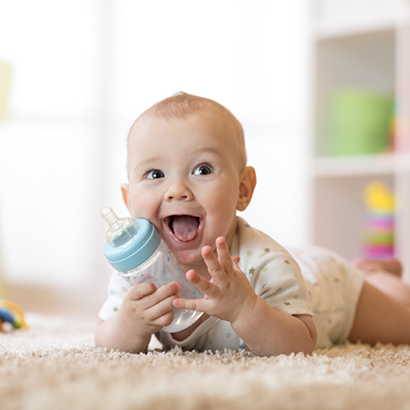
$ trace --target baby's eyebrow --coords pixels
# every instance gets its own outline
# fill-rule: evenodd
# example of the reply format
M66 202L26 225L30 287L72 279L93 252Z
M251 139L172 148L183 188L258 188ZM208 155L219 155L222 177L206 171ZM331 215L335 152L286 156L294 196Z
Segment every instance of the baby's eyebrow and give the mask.
M203 147L199 148L192 152L195 154L198 153L208 152L213 153L220 157L222 157L222 153L217 148L209 147Z
M133 168L128 168L131 164L128 162L127 170L128 176L138 174L136 175L141 175L142 171L146 171L146 168L150 166L150 165L154 163L158 164L161 160L161 157L151 157L144 159L140 162L138 160L136 164L134 163L132 167Z
M137 161L137 165L135 166L145 166L153 162L159 162L163 159L160 157L150 157L141 161Z

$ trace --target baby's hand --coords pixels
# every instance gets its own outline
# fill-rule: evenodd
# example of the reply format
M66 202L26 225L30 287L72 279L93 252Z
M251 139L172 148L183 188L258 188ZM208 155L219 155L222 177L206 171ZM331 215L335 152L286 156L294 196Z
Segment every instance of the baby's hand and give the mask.
M147 282L135 285L129 290L123 302L117 315L117 319L120 323L123 330L130 338L148 339L153 334L171 323L174 317L173 308L173 301L180 296L177 292L181 289L181 284L175 281L158 288L152 283Z
M209 281L196 273L194 270L189 270L186 274L187 279L206 295L203 299L191 300L178 298L173 301L175 307L205 312L207 314L232 323L237 322L245 311L247 316L255 306L257 297L251 285L246 277L237 264L239 257L231 257L229 250L223 237L216 238L217 258L209 245L202 248L202 255L212 279Z

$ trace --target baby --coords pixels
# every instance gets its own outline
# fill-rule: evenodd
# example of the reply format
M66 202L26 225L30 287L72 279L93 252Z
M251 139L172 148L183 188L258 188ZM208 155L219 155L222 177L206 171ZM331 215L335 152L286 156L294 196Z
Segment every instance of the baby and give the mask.
M316 348L346 341L369 343L410 343L410 288L401 281L402 268L395 259L383 261L357 260L353 266L333 252L321 248L285 249L268 236L253 228L236 214L250 205L256 182L255 169L246 165L246 153L242 126L229 110L214 101L181 92L156 104L136 119L129 133L127 165L129 183L121 186L124 201L133 218L144 218L152 222L186 274L187 279L206 295L202 300L185 300L179 295L180 283L173 282L158 288L153 283L142 283L132 287L118 274L114 272L109 285L109 295L99 314L100 320L95 333L96 346L131 352L146 352L153 333L165 347L177 345L185 349L207 350L246 349L257 355L266 356L302 352L309 355ZM170 334L161 329L173 322L173 307L205 312L198 321L185 330Z

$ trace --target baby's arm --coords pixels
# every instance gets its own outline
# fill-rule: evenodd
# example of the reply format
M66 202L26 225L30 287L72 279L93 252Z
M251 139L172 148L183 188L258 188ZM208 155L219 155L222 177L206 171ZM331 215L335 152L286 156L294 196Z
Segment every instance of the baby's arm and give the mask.
M100 320L95 331L95 343L97 347L102 347L134 353L146 352L152 335L163 327L169 325L172 321L174 317L173 308L173 302L175 298L180 297L177 292L182 288L179 282L172 282L157 289L155 285L151 283L144 283L134 286L129 290L120 307L117 315L112 319L105 321Z
M258 355L265 356L295 353L301 352L307 354L311 354L316 346L317 336L316 329L312 319L309 315L303 315L293 316L287 313L278 311L271 307L259 296L257 296L257 301L252 312L244 316L231 325L235 332L241 337L252 352Z
M187 278L200 290L206 295L204 299L194 300L176 299L173 305L177 307L202 311L208 314L230 322L233 329L246 344L254 354L266 356L302 352L310 355L315 347L317 338L314 323L309 315L293 316L270 307L261 297L257 295L246 277L240 270L236 262L232 260L224 238L220 237L216 241L218 257L215 256L209 246L203 248L202 255L213 280L209 281L199 275L193 270L187 272Z

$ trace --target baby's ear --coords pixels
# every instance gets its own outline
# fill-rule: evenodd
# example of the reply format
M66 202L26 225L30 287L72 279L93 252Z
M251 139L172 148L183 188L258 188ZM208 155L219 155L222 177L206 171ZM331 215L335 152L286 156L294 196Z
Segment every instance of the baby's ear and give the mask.
M126 206L128 210L130 210L129 207L128 199L129 191L129 184L124 183L124 184L121 185L122 198L124 203Z
M237 204L237 210L243 211L247 208L251 201L256 184L257 181L255 169L249 166L243 169L240 175L239 197Z

